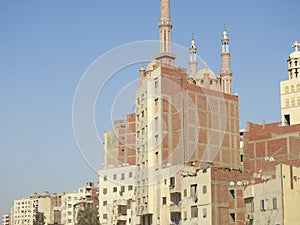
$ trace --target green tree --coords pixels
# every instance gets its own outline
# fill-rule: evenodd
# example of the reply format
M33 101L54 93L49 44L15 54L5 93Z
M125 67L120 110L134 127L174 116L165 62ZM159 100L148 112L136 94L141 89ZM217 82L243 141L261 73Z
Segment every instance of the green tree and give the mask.
M77 215L77 221L76 225L100 225L100 223L97 214L96 210L95 210L91 208L86 208L83 210L79 210L79 211Z
M46 216L45 218L44 213L40 212L37 212L34 219L33 224L34 225L45 225L45 220Z

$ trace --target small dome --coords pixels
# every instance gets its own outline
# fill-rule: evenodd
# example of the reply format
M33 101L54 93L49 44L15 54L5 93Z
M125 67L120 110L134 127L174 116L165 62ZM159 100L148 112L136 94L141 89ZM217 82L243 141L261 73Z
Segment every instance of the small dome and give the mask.
M289 56L289 58L300 58L300 51L296 51L292 52Z
M209 75L207 76L211 79L216 79L216 76L214 72L206 67L205 68L197 72L193 77L195 80L200 80L204 79L205 75Z
M157 61L153 61L151 62L147 65L146 72L151 71L152 71L158 67L158 62Z

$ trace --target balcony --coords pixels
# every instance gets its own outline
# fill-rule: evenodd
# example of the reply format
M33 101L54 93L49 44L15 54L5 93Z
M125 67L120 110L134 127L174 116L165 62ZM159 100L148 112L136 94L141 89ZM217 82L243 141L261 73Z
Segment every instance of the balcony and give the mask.
M175 212L180 213L181 211L181 209L180 205L172 204L170 206L170 212L173 213L177 213Z
M127 221L127 216L125 215L118 215L117 218L118 221Z
M120 200L121 199L117 200L117 205L120 206L127 206L127 200L124 199Z

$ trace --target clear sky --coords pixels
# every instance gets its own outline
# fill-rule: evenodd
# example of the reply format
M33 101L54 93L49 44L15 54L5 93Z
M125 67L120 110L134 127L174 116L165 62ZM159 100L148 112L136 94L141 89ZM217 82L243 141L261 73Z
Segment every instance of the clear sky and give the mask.
M1 161L0 168L0 214L8 213L13 204L13 199L29 196L31 192L59 192L63 191L70 192L84 185L86 181L97 181L97 174L86 163L76 145L72 125L72 104L77 85L89 65L100 56L120 45L137 41L158 39L159 0L115 0L103 1L97 0L78 1L70 0L54 1L22 0L20 1L0 1L0 157ZM233 0L229 1L173 0L171 4L171 16L173 24L173 42L189 48L192 33L194 32L199 55L217 75L220 70L220 42L225 22L230 42L234 92L239 93L241 126L245 127L247 121L261 123L263 119L269 122L280 121L280 107L279 82L287 78L287 57L293 49L291 45L295 39L300 39L299 18L300 0L257 0L247 1ZM102 95L111 97L97 103L96 118L97 128L102 138L103 131L111 129L110 110L106 105L111 104L111 99L118 90L132 80L137 79L139 75L136 68L120 70L117 82L110 82Z

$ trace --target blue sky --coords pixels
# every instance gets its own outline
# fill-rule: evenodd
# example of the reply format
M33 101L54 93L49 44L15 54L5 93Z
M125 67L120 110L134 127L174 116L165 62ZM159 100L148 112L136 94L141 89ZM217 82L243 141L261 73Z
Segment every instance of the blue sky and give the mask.
M73 1L69 0L57 1L23 1L0 1L0 115L0 177L2 185L0 191L0 214L8 213L14 199L28 196L33 191L42 192L46 190L52 192L73 191L89 180L97 181L97 175L86 163L76 145L72 125L72 107L74 95L79 81L90 64L100 56L120 45L137 41L158 39L159 1L147 0ZM260 123L264 120L271 122L280 121L280 107L279 82L287 78L286 60L292 49L291 45L295 39L300 39L300 31L298 26L300 1L296 0L264 0L243 1L233 0L225 2L217 0L207 1L194 0L178 1L171 2L171 16L173 24L173 42L189 48L191 35L194 31L199 56L206 61L212 70L218 73L220 69L220 40L222 36L223 24L226 23L230 41L234 91L239 94L241 127L245 127L247 121ZM116 78L116 82L110 82L102 94L111 97L122 87L139 76L137 67L122 69ZM96 117L97 128L101 137L104 130L111 130L110 111L111 98L97 102Z

